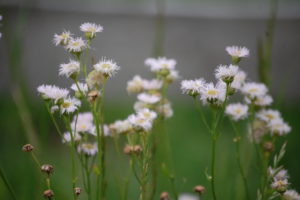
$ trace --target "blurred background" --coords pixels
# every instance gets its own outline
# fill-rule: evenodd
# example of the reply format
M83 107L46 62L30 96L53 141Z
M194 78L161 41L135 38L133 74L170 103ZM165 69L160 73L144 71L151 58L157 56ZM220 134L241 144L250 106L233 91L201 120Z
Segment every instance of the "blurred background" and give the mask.
M247 71L249 80L264 82L269 85L275 101L274 108L280 109L293 130L287 137L288 142L287 155L283 163L289 171L293 188L300 190L300 172L299 167L300 135L299 113L300 87L299 81L300 67L300 0L251 0L109 0L1 0L0 5L0 13L3 17L0 28L2 35L0 45L0 166L19 199L40 199L41 184L31 159L21 151L22 145L29 142L37 143L39 155L44 162L52 163L56 167L53 183L58 199L70 199L69 189L71 186L68 178L62 179L70 170L68 159L68 149L61 144L44 106L36 94L36 87L41 84L54 84L68 88L72 82L58 75L58 65L69 60L68 55L62 48L55 47L52 41L54 33L59 33L66 29L81 37L79 26L85 22L94 22L104 27L104 32L98 35L92 46L95 59L105 57L114 59L121 67L121 71L109 82L106 94L106 119L108 123L125 117L133 111L132 105L136 97L127 95L125 88L126 82L137 73L146 78L152 77L149 71L143 64L146 58L159 55L177 59L177 67L183 80L204 77L209 80L213 80L213 71L217 65L230 63L230 58L225 51L225 47L229 45L247 46L250 50L251 57L243 60L240 67ZM190 98L181 94L179 80L170 88L169 97L173 103L175 114L166 124L170 135L173 157L179 192L192 192L192 187L197 184L209 185L204 173L210 159L210 141L199 121L198 115ZM224 127L229 129L219 146L219 165L217 173L218 191L224 200L236 198L233 191L237 190L240 184L234 159L234 152L230 127ZM0 199L10 199L9 193L0 179ZM111 160L112 170L119 171L116 158L111 151ZM110 187L110 199L117 199L116 184ZM132 183L130 193L130 199L138 199L134 194L138 183ZM255 193L255 184L251 189L254 199ZM205 199L210 199L210 194L206 194ZM255 174L255 168L250 173ZM116 177L110 176L112 181Z

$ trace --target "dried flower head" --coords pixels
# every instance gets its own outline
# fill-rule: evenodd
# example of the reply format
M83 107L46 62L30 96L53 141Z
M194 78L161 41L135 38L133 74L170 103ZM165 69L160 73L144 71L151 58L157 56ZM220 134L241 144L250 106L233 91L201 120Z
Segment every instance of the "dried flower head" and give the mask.
M41 171L49 175L53 173L54 169L54 167L53 166L48 164L45 164L41 166Z
M197 194L202 195L205 191L205 187L201 185L198 185L194 187L194 192L199 193Z
M43 194L44 197L50 199L54 196L54 192L50 189L46 190L45 190Z
M22 147L22 151L25 152L30 152L35 148L30 144L26 144Z
M81 194L81 188L77 187L75 187L74 190L75 195L78 196Z

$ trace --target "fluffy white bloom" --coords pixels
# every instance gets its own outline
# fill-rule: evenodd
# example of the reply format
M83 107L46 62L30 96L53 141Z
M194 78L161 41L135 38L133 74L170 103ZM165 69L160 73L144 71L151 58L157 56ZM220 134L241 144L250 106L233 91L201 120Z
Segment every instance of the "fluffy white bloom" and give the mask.
M103 59L101 60L97 63L94 65L95 70L99 72L108 77L111 77L116 74L117 71L120 70L120 67L114 62L111 60Z
M97 154L98 150L97 145L96 143L92 144L93 143L83 143L79 145L78 144L78 149L77 149L79 153L82 153L88 156L92 156L96 154Z
M45 99L53 99L56 104L58 100L66 98L68 96L69 92L67 89L63 89L53 85L42 85L38 87L37 90Z
M287 179L282 179L284 180L274 180L271 185L271 187L275 190L279 192L284 192L287 188L289 184Z
M72 79L72 76L77 76L79 74L80 70L80 63L76 61L72 60L71 59L69 63L66 63L60 64L59 75L63 75L67 77L67 78L71 77Z
M201 99L205 105L207 102L213 104L218 104L222 103L225 99L226 95L226 84L223 82L219 82L215 85L212 83L205 84L205 85L201 90Z
M180 78L179 72L176 70L170 70L170 71L166 78L168 80L166 81L172 82Z
M71 136L70 132L67 132L63 134L63 137L62 142L65 143L71 142ZM76 132L75 136L73 132L74 137L74 141L77 142L81 140L81 136L77 133Z
M293 190L287 190L283 195L283 199L286 200L300 200L300 196L297 191Z
M158 105L156 108L157 112L163 116L163 117L168 118L172 117L173 115L173 111L170 103L166 103L162 105Z
M104 123L103 128L104 136L110 136L111 134L109 127L105 124ZM96 126L92 126L90 133L89 131L88 133L94 136L97 136L97 131ZM101 124L99 127L99 132L101 136Z
M87 44L85 40L84 40L80 37L76 38L71 38L66 46L66 49L70 52L75 53L79 53L83 51L83 50L87 48Z
M144 118L151 121L155 119L157 117L157 113L153 111L149 110L151 109L146 108L144 109L142 109L137 112L137 116L143 118Z
M55 105L51 107L51 112L52 114L59 110L59 107L56 105Z
M71 124L72 130L73 130L79 133L86 133L93 134L93 127L94 129L93 121L93 117L92 113L89 112L83 113L78 114L77 121L75 116Z
M283 169L279 171L274 177L275 180L282 180L290 178L289 177L287 170Z
M162 81L157 79L152 79L154 80L143 80L143 88L146 90L160 90L162 88L163 84L163 82Z
M280 136L288 134L291 130L291 127L281 119L275 119L271 121L267 125L270 130L272 135L278 135Z
M150 70L153 72L160 72L162 70L166 70L168 73L169 75L170 71L174 70L176 65L176 61L173 59L168 59L164 57L160 57L156 59L154 58L149 58L145 60L145 65L150 67Z
M279 111L271 109L264 109L260 111L256 114L256 116L257 118L266 122L269 122L273 120L280 119L281 119L281 115Z
M127 84L127 92L130 93L138 93L142 91L143 91L144 84L144 80L138 75L135 75L132 80L128 81Z
M227 46L226 49L227 53L233 57L237 57L239 58L244 57L248 57L250 53L249 54L249 49L245 48L247 47L231 46Z
M62 32L59 36L59 34L55 34L54 37L53 41L56 46L61 45L67 45L70 40L72 39L70 31L66 31Z
M273 102L273 98L269 95L265 95L263 96L257 97L253 102L256 106L262 106L262 107L271 105ZM252 103L252 101L247 97L245 97L246 104L247 103L249 104Z
M68 114L72 113L78 109L78 107L82 106L81 105L81 103L78 99L74 98L71 98L69 97L64 99L62 105L61 103L60 108L61 114L67 113Z
M224 65L219 65L217 69L215 71L215 77L218 79L220 79L224 81L225 82L229 82L231 83L234 79L235 75L238 73L239 67L234 65L228 65L230 66Z
M268 91L267 87L263 84L262 83L248 82L249 83L245 83L241 89L241 92L252 100L259 97L265 96Z
M142 109L150 107L148 106L150 105L144 102L138 101L136 103L135 101L134 108L134 109L136 112Z
M131 123L127 120L118 120L116 121L112 124L109 126L110 130L112 130L113 133L120 134L128 133L132 130L132 126Z
M244 83L246 79L246 75L247 76L245 72L241 70L240 69L236 75L235 75L232 84L231 82L231 87L235 89L240 89Z
M160 96L156 95L154 95L146 93L142 93L137 96L137 97L139 101L149 104L154 104L159 102L161 98Z
M152 120L150 120L146 118L139 116L141 115L135 115L133 114L128 117L128 119L129 123L136 129L139 131L141 130L144 131L149 131L152 127Z
M198 200L200 199L196 196L191 194L180 194L178 200Z
M248 113L248 106L240 103L234 103L236 104L231 104L227 105L225 112L225 113L231 117L232 117L232 119L237 121L238 120L246 118Z
M89 38L94 38L96 35L96 33L101 32L103 31L103 27L100 25L98 25L94 23L84 23L80 26L80 30L86 33Z
M204 89L205 85L205 80L201 78L200 79L192 80L183 80L181 83L181 89L183 93L183 94L187 94L192 96L196 96L200 94L201 90Z
M88 87L86 83L84 83L78 82L79 89L84 93L86 93L88 91ZM71 89L76 92L79 92L77 85L75 83L71 85Z

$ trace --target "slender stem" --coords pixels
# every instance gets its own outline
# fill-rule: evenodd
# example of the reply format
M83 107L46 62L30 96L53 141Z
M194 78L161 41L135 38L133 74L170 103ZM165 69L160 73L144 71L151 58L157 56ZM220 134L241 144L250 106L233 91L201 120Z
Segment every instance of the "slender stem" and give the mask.
M85 53L85 62L83 68L83 72L86 79L87 76L87 72L86 68L87 68L88 57L89 49L91 41L91 39L88 39L88 48L86 48Z
M91 200L91 187L90 174L88 164L88 157L86 156L85 156L84 160L85 158L84 167L87 179L87 190L88 200Z
M74 81L79 92L82 97L84 97L85 96L78 83L78 80L76 79L74 79Z
M49 104L50 103L45 102L45 105L52 121L56 129L56 130L61 137L63 138L63 135L57 123L56 119L55 119L53 114L50 109Z
M39 170L41 169L41 165L37 157L34 152L32 152L30 153Z
M215 165L216 149L216 141L217 139L214 135L212 138L212 153L211 168L211 183L212 191L213 199L215 200L217 199L216 195L215 186Z
M11 196L13 200L17 200L16 195L9 182L5 175L5 174L1 167L0 168L0 176L4 183Z
M203 112L202 107L201 109L200 105L197 100L197 99L196 95L195 97L193 97L195 105L196 105L196 107L198 110L200 114L201 119L203 123L209 132L210 132L210 128L206 119Z
M237 128L231 119L230 121L236 135L236 137L234 141L236 145L236 158L238 165L240 173L241 174L244 186L244 188L246 195L247 200L250 200L250 197L248 187L247 179L244 172L242 165L242 163L240 157L240 136L239 132Z

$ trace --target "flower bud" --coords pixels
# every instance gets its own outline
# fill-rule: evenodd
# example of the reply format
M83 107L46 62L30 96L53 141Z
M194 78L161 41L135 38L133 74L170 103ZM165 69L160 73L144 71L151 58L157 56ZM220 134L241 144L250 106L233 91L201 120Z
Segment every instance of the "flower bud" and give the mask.
M53 191L50 189L45 191L44 190L43 196L46 198L51 199L54 195Z
M132 150L132 146L128 145L126 145L123 150L124 154L128 155L131 154Z
M30 144L26 144L22 147L22 151L25 152L30 152L35 148Z
M49 175L53 173L54 169L52 165L46 164L45 164L41 166L41 171Z
M272 142L268 141L263 144L263 148L265 152L270 153L274 151L274 144Z
M91 91L88 93L88 100L91 102L93 102L97 99L99 95L99 91L95 90Z
M194 187L194 192L199 193L197 194L202 195L205 191L205 187L201 185L198 185Z
M162 192L160 196L160 200L170 200L170 196L169 196L168 192Z
M81 188L77 187L75 188L74 189L74 193L77 195L75 196L79 196L81 193Z

